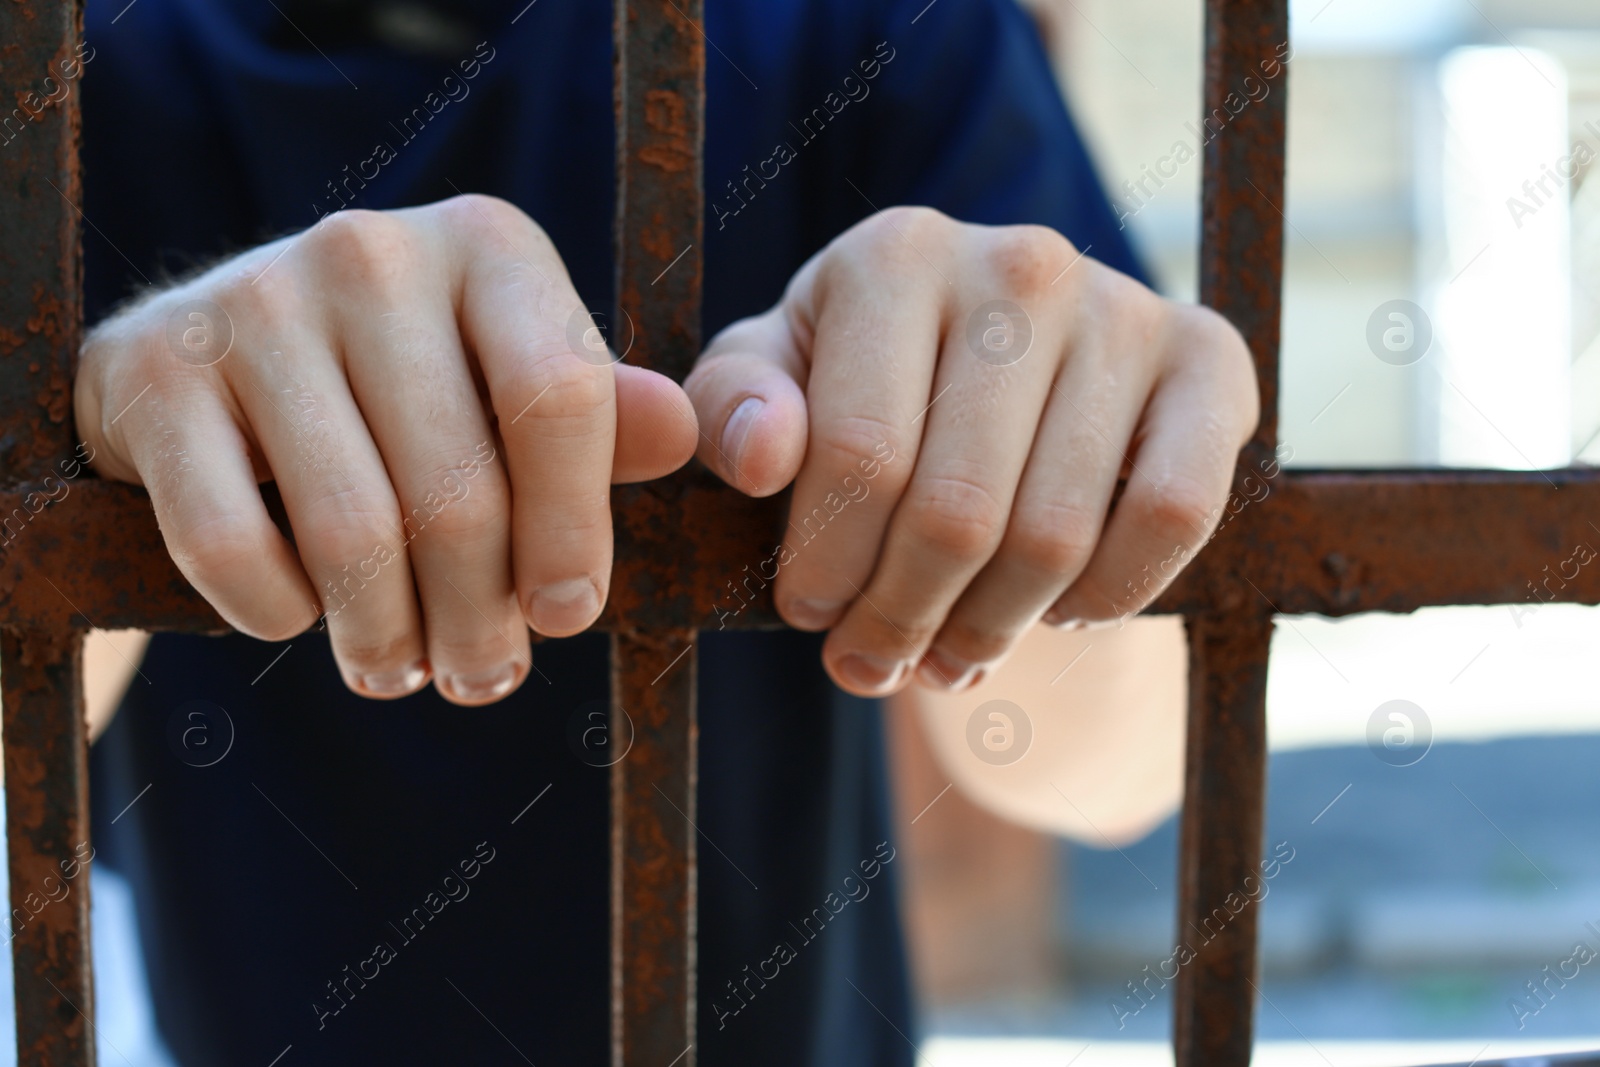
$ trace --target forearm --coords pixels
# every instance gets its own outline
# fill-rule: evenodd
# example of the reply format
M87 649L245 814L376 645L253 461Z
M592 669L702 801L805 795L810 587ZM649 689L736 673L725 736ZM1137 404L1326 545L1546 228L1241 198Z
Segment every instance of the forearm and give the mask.
M894 698L915 705L940 763L953 782L974 801L1009 819L1102 848L1136 839L1169 815L1181 801L1185 723L1186 659L1181 620L1165 617L1129 619L1123 627L1065 632L1043 626L1033 626L1004 665L977 686L958 695L914 687ZM979 727L969 733L969 722L982 706L1000 699L1020 708L1032 735L1024 754L1008 763L1003 724L979 714ZM1020 720L1011 729L1012 744L1020 744L1025 731ZM1000 749L984 748L983 731L999 728L990 738Z

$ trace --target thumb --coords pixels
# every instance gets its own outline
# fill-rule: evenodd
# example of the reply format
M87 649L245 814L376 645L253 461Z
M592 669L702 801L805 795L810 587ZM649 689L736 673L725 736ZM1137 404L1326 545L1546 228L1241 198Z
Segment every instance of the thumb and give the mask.
M694 454L698 433L695 412L683 390L669 378L658 373L619 362L614 365L617 430L613 458L612 484L624 484L660 478L678 469Z
M696 448L699 459L731 486L753 497L765 497L780 491L793 481L805 456L808 431L808 410L804 391L805 365L779 309L767 314L735 323L716 337L683 385L703 429Z

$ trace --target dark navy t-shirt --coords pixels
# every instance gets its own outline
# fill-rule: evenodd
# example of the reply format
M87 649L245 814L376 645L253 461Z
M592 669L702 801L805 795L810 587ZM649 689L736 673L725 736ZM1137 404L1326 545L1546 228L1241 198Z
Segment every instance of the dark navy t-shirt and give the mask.
M118 716L93 753L96 843L134 885L160 1028L182 1064L302 1064L605 1064L608 1060L607 772L571 744L569 727L607 700L606 638L593 635L535 645L536 672L518 693L489 708L457 709L428 691L396 703L366 702L343 689L324 636L311 632L277 646L235 637L157 636ZM611 4L601 0L376 5L359 0L88 0L83 84L87 287L91 322L151 281L305 225L343 204L384 209L483 191L514 201L548 231L589 307L610 307L612 212ZM926 203L969 222L1050 224L1111 265L1138 272L1059 95L1032 24L1009 0L708 0L706 334L771 305L805 258L876 207ZM819 667L820 637L795 633L708 634L701 641L699 1062L802 1067L911 1064L913 1023L899 923L878 707L835 690Z

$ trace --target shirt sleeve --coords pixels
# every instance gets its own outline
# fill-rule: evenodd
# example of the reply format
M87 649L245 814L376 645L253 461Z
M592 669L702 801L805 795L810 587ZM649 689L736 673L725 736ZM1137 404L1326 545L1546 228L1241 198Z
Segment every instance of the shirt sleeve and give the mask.
M1011 0L897 0L887 6L874 43L887 60L875 88L885 96L874 113L873 150L858 157L859 183L866 198L879 208L902 203L929 205L963 221L990 224L1038 223L1055 228L1099 261L1147 282L1147 274L1110 203L1067 106L1034 22Z

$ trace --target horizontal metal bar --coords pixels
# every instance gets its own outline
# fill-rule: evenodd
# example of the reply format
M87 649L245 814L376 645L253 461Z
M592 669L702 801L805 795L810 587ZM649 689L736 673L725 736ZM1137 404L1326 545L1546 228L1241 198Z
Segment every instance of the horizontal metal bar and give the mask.
M0 487L0 625L36 628L139 627L152 630L220 632L228 627L183 577L167 554L146 494L141 488L96 478L80 465L76 476L40 483ZM783 537L786 498L753 500L728 488L698 466L663 482L615 489L618 569L611 602L598 627L605 630L650 629L670 618L672 627L704 630L770 628L782 625L771 605L772 550ZM633 560L653 553L651 567L635 567Z
M1254 474L1230 502L1228 518L1211 543L1150 610L1159 615L1233 610L1257 596L1282 613L1408 612L1427 605L1550 602L1600 603L1600 566L1562 567L1581 542L1600 550L1600 469L1548 471L1282 471ZM11 541L0 540L0 625L39 629L68 624L198 631L225 629L217 614L188 586L165 552L146 496L136 488L81 475L57 503L39 509L41 487L0 488L0 518ZM692 470L656 487L627 489L618 535L618 560L646 551L654 530L667 520L695 533L679 541L669 572L620 581L599 626L612 631L652 625L644 615L659 597L676 624L706 630L768 628L782 625L771 605L774 548L786 536L786 497L757 501L733 492L704 470ZM1177 568L1182 559L1151 559L1151 574Z
M0 625L51 633L92 627L214 632L228 629L219 616L187 582L166 552L148 497L138 487L97 479L82 466L65 466L72 458L70 453L58 460L55 480L0 489Z
M1409 612L1424 606L1550 602L1600 603L1600 565L1581 565L1586 553L1600 552L1600 469L1546 472L1395 471L1391 472L1279 472L1276 478L1257 476L1248 492L1260 499L1235 496L1238 515L1226 524L1196 562L1153 607L1154 613L1233 611L1250 602L1264 602L1279 613L1341 616L1362 612Z

